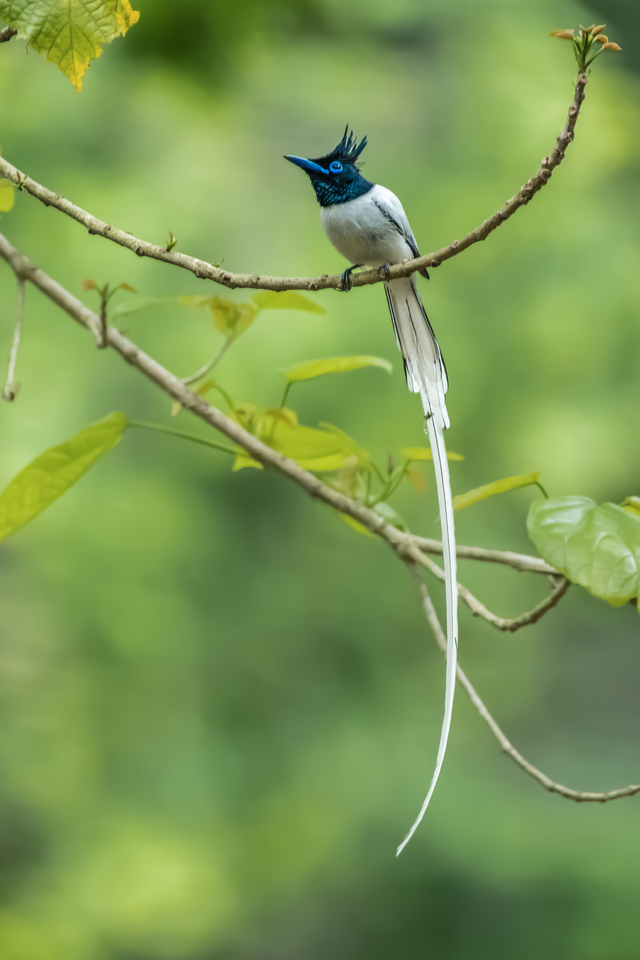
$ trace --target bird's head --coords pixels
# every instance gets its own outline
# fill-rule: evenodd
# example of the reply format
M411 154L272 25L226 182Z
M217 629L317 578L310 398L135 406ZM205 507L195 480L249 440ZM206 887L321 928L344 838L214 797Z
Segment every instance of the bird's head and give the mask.
M362 177L356 162L367 144L366 136L358 144L357 139L347 126L340 142L331 152L321 158L311 159L288 155L284 158L304 169L309 176L321 207L347 202L367 193L374 185Z

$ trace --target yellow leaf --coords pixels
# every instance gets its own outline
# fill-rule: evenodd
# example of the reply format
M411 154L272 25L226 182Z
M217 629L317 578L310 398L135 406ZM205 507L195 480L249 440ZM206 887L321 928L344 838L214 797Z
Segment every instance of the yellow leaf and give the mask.
M525 475L518 475L502 479L469 491L466 493L453 498L453 504L454 510L459 511L479 501L504 492L534 484L536 484L540 476L540 471L536 471Z
M91 59L97 58L102 52L102 45L110 42L120 34L124 35L130 27L138 21L140 14L130 6L129 0L0 0L0 17L21 36L30 38L30 44L36 52L46 52L48 62L55 62L80 92L82 79Z
M289 309L320 314L326 314L326 309L299 293L295 291L284 291L280 292L272 291L260 291L252 297L253 302L259 310L270 309Z
M14 204L14 185L7 180L0 180L0 212L7 212L11 210Z
M282 372L288 382L297 382L313 378L331 373L346 372L365 367L381 367L391 374L392 366L387 360L372 356L352 356L348 357L337 357L314 360L296 365Z
M410 447L408 448L403 448L401 452L404 458L410 461L417 460L433 460L431 448L425 447ZM464 461L464 456L453 452L447 452L447 460L458 461Z

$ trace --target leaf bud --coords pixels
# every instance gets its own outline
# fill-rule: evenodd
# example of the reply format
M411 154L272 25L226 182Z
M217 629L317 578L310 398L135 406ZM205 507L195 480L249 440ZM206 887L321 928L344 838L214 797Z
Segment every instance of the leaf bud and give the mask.
M622 48L616 43L610 42L606 42L608 43L605 43L602 49L606 50L621 51Z
M574 29L565 29L563 30L557 30L550 33L550 36L555 37L560 39L573 40L574 34Z
M592 36L596 37L599 33L600 34L606 25L602 24L591 29Z
M596 41L602 44L605 44L610 41L608 41L608 37L604 34L600 34L595 37Z

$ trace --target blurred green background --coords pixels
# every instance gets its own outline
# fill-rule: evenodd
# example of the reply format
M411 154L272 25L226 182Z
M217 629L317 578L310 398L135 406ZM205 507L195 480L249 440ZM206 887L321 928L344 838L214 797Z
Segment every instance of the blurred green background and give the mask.
M445 666L424 622L414 585L383 544L357 535L283 479L251 470L232 475L225 456L172 438L130 431L119 447L52 509L0 547L0 956L5 960L411 960L543 960L634 960L638 957L639 799L579 806L545 793L508 761L460 690L446 765L427 818L402 857L393 854L420 806L431 774L441 721ZM467 458L451 466L455 493L507 475L539 469L551 495L575 493L617 502L638 490L640 112L638 83L640 19L636 2L413 0L247 0L241 2L140 0L141 21L94 62L79 96L59 71L14 40L0 48L0 138L5 156L20 169L112 224L162 244L172 229L182 250L240 271L303 276L344 267L324 236L308 179L281 159L285 152L316 156L335 146L347 121L368 138L365 174L401 196L423 253L464 235L514 194L552 147L571 103L574 68L570 45L547 38L549 30L603 21L624 52L597 60L574 144L548 187L491 238L435 270L422 291L451 373L449 446ZM579 789L602 790L640 780L638 615L631 606L615 610L577 588L538 625L506 637L461 612L460 661L517 747L553 778ZM292 400L302 422L334 421L378 455L424 442L418 400L407 393L382 291L379 287L316 295L327 314L265 313L226 357L219 376L236 400L273 406L282 394L281 368L313 357L370 352L394 361L393 377L373 368L298 386ZM207 434L184 413L172 422L167 399L29 288L16 404L2 406L1 485L38 453L113 410ZM82 279L129 283L143 295L217 292L243 301L172 267L136 258L21 193L0 228L32 259L94 308L97 296L81 292ZM125 318L130 336L182 377L206 362L221 340L203 314L168 308ZM530 489L474 506L457 517L460 542L533 552L524 528ZM500 615L517 615L544 595L542 580L466 563L460 578ZM437 536L437 507L430 477L426 496L407 485L393 501L413 529ZM15 278L0 269L2 339L8 354L15 309Z

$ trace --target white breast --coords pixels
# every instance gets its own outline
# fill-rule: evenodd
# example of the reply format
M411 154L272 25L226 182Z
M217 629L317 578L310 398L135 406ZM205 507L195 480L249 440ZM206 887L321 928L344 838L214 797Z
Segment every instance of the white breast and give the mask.
M321 213L322 226L331 243L350 263L378 267L384 264L398 262L413 256L410 245L398 230L393 220L408 228L406 217L399 200L386 188L376 185L368 193L355 200L322 208Z

